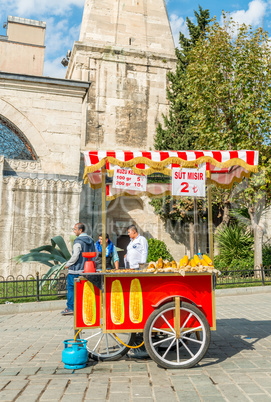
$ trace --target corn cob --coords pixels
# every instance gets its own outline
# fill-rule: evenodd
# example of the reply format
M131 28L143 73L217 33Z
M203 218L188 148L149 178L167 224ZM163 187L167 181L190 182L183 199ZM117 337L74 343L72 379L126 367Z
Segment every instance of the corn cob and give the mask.
M135 324L142 322L143 314L143 304L142 291L140 281L136 278L131 281L130 289L129 306L129 313L131 322Z
M157 263L156 268L163 268L164 263L163 265L163 259L161 258L159 258Z
M213 263L211 259L206 255L204 253L203 258L207 264L208 265L210 266L214 264Z
M195 267L196 265L196 264L193 258L190 260L190 265L191 267Z
M124 303L123 292L121 284L119 280L115 280L112 282L111 291L111 318L113 323L117 325L119 325L123 324L124 320Z
M200 260L198 256L196 255L195 254L193 258L196 264L196 265L200 265Z
M184 267L185 265L186 267L189 263L189 260L187 255L186 254L183 258Z
M176 261L173 260L172 263L172 268L177 269L177 265Z
M201 265L206 266L206 261L203 259L200 260Z
M85 325L93 325L96 321L96 305L94 288L93 284L88 281L84 283L83 294L83 321Z
M182 258L179 263L179 266L180 268L184 266L184 259Z

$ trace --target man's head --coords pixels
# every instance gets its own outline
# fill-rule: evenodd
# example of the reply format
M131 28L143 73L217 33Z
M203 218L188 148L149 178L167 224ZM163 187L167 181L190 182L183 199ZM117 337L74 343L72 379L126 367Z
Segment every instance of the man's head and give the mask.
M99 242L102 246L102 234L100 234L99 237ZM106 236L106 246L108 243L109 236L107 233Z
M73 230L76 236L78 237L81 233L85 232L85 225L83 223L79 222L80 223L76 223L74 226Z
M129 237L133 240L138 236L138 232L136 227L135 225L131 225L127 228Z

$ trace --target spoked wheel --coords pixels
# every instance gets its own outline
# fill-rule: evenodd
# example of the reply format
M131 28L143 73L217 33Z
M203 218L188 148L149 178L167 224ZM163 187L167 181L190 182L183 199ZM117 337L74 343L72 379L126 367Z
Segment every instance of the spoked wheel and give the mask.
M87 340L87 349L89 353L89 357L94 360L98 361L110 361L117 360L124 356L130 349L129 347L125 346L115 338L113 334L109 333L103 333L102 328L82 330L77 336L77 338L83 339ZM136 334L134 333L118 333L117 336L124 344L132 346L135 340Z
M192 367L202 359L208 349L210 342L210 328L207 320L204 314L196 307L188 303L183 302L179 308L179 313L175 309L175 301L164 305L160 308L152 312L147 321L144 330L144 338L146 350L151 358L157 363L165 368L188 368Z

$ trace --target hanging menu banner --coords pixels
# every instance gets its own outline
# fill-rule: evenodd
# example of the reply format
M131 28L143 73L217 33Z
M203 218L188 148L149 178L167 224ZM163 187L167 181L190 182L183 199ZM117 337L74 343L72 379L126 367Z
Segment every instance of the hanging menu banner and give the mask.
M204 167L192 169L188 169L182 168L184 169L174 168L172 170L172 195L179 196L205 197L205 190L206 170L206 166L204 163Z
M133 171L132 169L127 169L116 166L115 165L114 170L113 183L111 187L125 190L146 191L147 182L147 178L146 176L136 175Z

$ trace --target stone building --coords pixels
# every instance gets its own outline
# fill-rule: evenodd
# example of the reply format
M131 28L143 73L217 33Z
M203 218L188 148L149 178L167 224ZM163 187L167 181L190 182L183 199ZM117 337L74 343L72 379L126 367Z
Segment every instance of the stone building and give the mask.
M26 61L20 63L25 67L17 70L12 62L0 65L0 145L9 144L9 150L16 150L10 154L6 151L0 161L1 242L0 257L0 275L34 273L31 265L17 266L11 258L32 248L49 242L51 237L61 233L68 241L72 226L79 219L87 223L89 233L96 237L101 230L100 221L100 192L93 193L87 186L82 186L83 163L80 152L89 149L152 149L156 127L163 113L167 113L168 105L166 98L167 72L175 67L175 49L164 0L128 0L123 4L110 0L86 0L79 40L74 43L67 70L66 79L59 79L42 77L45 23L37 21L8 17L8 37L0 37L0 56L15 46L26 48ZM146 236L164 239L176 259L184 255L189 241L185 233L177 236L172 228L167 228L154 213L147 197L132 200L125 197L108 203L107 223L108 231L118 245L124 246L127 241L126 228L128 224L135 223ZM37 42L31 44L28 39L29 30L37 29ZM22 43L17 43L16 35L22 31Z

